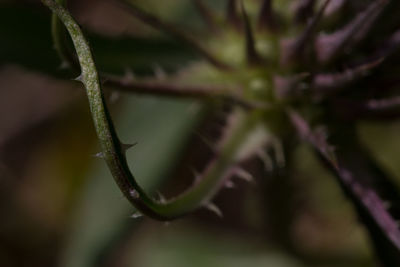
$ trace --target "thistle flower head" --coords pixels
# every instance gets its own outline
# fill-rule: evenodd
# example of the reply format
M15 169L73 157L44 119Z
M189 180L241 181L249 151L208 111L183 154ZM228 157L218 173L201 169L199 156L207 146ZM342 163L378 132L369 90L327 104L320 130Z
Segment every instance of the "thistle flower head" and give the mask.
M140 80L101 74L107 78L107 83L119 89L140 93L150 93L180 97L190 97L227 104L230 111L220 138L214 148L213 155L208 166L200 172L198 181L186 192L170 200L157 201L148 196L140 187L129 172L121 146L105 104L100 96L97 74L88 49L80 32L66 11L51 0L42 0L60 17L74 41L97 130L103 149L102 156L107 162L115 179L128 199L143 213L154 218L164 220L174 219L201 207L210 207L220 215L220 211L210 201L234 174L250 181L251 175L241 167L243 162L254 157L262 158L267 170L291 167L285 159L290 157L291 148L301 140L309 144L319 156L323 164L331 170L368 230L379 257L386 267L400 265L400 232L396 221L400 218L396 205L400 204L399 194L390 181L376 166L357 138L355 123L360 120L398 118L400 99L397 95L397 57L396 52L400 45L400 2L393 0L326 0L260 1L226 0L226 10L222 13L214 10L201 0L192 0L204 20L205 30L202 35L194 36L133 4L125 2L116 2L142 22L175 38L193 49L202 58L169 77ZM75 55L65 54L66 49L59 49L64 60L75 61L69 65L76 66ZM56 31L55 40L60 40L60 31ZM135 192L135 198L129 192Z

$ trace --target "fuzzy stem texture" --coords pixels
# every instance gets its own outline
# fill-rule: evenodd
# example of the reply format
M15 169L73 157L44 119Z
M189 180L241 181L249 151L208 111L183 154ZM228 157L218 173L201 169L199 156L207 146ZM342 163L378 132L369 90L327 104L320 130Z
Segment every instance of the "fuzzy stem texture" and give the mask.
M102 151L101 155L105 160L115 180L127 199L141 212L146 215L155 219L162 220L171 220L182 216L198 208L208 205L211 199L222 185L225 178L225 174L234 163L234 159L236 152L253 127L258 118L258 114L246 114L242 112L237 112L237 120L220 149L218 156L218 160L212 162L206 170L201 181L187 191L175 198L165 202L160 202L153 199L139 186L130 171L126 159L124 152L124 146L120 141L117 135L111 118L107 109L99 78L89 45L84 36L79 26L68 12L59 4L52 0L42 0L42 2L52 10L62 22L71 36L79 61L81 69L81 76L77 79L82 81L85 86L96 131Z

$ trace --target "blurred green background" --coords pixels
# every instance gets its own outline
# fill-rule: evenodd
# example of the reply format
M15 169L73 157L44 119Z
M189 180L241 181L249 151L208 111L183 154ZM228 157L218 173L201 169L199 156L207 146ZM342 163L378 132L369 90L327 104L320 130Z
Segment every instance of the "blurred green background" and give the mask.
M144 218L132 219L134 210L120 193L103 161L92 156L99 151L83 88L72 80L74 73L58 67L60 62L52 46L50 32L50 12L37 1L2 1L0 6L0 266L52 266L75 267L104 266L172 267L188 266L269 266L274 267L339 266L374 266L374 260L365 231L358 223L351 207L330 175L317 165L313 156L305 146L296 150L294 177L289 183L276 184L272 189L267 177L258 177L255 185L238 182L235 188L221 190L215 201L225 214L222 220L207 211L201 211L180 220L166 224ZM195 154L206 144L197 141L194 133L201 130L205 122L200 119L202 105L194 101L109 93L111 111L121 138L125 143L139 142L128 154L129 163L140 183L153 195L158 190L177 193L190 182L193 161L203 157ZM171 73L195 60L196 56L188 48L146 27L105 0L71 1L70 10L82 25L90 40L100 70L117 73L130 69L138 76L153 75L155 69L162 68ZM400 148L400 143L395 139L400 127L399 123L385 124L360 124L360 134L385 170L394 177L399 177L400 166L396 165L396 153ZM203 27L191 0L139 1L145 8L169 21L196 31ZM295 205L295 211L280 229L273 228L269 222L281 219L273 210L285 209L285 205L267 195L273 191ZM225 1L207 1L220 11ZM294 240L295 248L285 246L287 237Z

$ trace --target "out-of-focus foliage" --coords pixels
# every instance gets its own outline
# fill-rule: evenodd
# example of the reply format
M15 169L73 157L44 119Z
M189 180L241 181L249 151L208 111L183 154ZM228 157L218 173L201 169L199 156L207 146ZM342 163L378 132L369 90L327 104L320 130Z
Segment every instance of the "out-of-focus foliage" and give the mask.
M314 157L304 147L296 153L296 178L293 184L299 202L303 203L302 215L294 221L291 229L297 241L298 251L284 251L271 236L266 222L269 214L265 207L265 199L259 197L269 190L264 180L257 180L258 186L239 184L241 189L223 190L216 200L226 214L223 220L203 211L168 226L145 219L134 219L130 217L134 212L119 192L103 162L91 156L97 152L97 145L83 89L71 81L62 82L53 77L73 79L73 73L56 68L60 63L52 46L49 27L50 19L48 11L35 1L7 1L0 4L0 140L0 266L72 266L76 267L103 266L139 266L143 267L192 266L263 266L286 267L317 266L374 266L370 249L363 230L359 225L353 211L330 176L316 166ZM191 142L188 136L196 131L200 108L198 103L148 97L124 96L111 105L118 129L124 140L139 143L127 155L140 181L150 192L167 181L178 186L187 183L182 177L190 173L189 161L182 159L185 145ZM136 21L122 21L110 28L119 30L119 36L110 36L110 29L103 29L110 19L97 26L89 13L98 13L96 19L106 11L95 1L75 1L72 6L88 34L100 70L121 73L130 68L138 75L147 75L153 71L152 66L161 66L169 71L196 58L189 50L172 40L153 32ZM386 170L399 178L400 170L396 162L398 123L388 126L362 124L360 132ZM166 1L162 5L155 1L142 1L143 6L172 21L200 27L189 1ZM187 152L195 155L200 145L196 142ZM176 173L177 181L167 179ZM12 123L16 130L6 131ZM217 6L219 1L208 1ZM88 10L87 5L98 7Z

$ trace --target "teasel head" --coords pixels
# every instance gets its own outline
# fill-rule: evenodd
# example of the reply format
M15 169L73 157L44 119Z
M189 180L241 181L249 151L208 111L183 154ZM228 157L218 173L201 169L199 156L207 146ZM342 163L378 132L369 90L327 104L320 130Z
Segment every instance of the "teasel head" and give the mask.
M386 266L398 266L400 262L400 200L399 193L389 177L380 169L357 136L356 125L361 120L396 120L400 114L398 65L400 42L400 2L393 0L326 0L260 1L226 0L225 11L214 10L203 0L192 0L204 22L204 30L198 35L191 35L189 29L180 28L130 2L112 1L140 21L181 42L198 54L198 61L184 66L174 74L142 79L98 73L92 60L90 50L78 26L64 8L50 0L42 0L62 21L71 35L77 53L69 51L62 25L58 19L53 20L54 41L62 59L72 67L82 71L82 81L86 87L97 132L103 150L101 155L106 161L116 181L127 198L142 214L161 220L173 220L205 206L220 214L219 210L212 204L213 197L235 176L250 180L252 176L242 167L244 162L257 158L263 160L268 175L282 173L281 169L290 168L290 155L298 143L305 142L311 146L324 166L332 172L344 193L353 204L360 222L365 225L380 261ZM203 108L212 115L224 108L225 120L217 141L212 146L212 155L208 166L199 171L194 186L175 198L159 201L150 196L139 186L127 167L123 146L116 133L101 90L100 78L105 80L105 85L115 90L198 99L206 103Z

